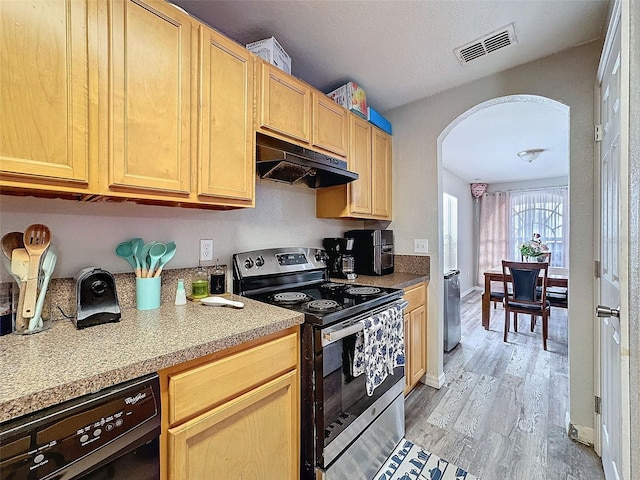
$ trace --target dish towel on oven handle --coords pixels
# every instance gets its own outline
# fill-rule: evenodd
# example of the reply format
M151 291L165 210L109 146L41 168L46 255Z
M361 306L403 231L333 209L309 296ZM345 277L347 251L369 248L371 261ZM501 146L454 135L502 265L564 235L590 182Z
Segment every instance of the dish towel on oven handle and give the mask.
M354 358L352 369L353 377L366 373L366 383L367 393L370 397L376 388L385 380L388 374L392 374L395 367L405 365L404 331L403 309L396 305L361 321L364 329L356 335Z

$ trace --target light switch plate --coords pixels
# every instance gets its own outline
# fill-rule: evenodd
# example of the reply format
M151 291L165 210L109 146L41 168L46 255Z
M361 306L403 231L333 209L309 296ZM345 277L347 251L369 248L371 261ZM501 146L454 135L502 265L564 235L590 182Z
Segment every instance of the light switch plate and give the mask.
M414 252L417 253L428 253L428 239L414 239Z

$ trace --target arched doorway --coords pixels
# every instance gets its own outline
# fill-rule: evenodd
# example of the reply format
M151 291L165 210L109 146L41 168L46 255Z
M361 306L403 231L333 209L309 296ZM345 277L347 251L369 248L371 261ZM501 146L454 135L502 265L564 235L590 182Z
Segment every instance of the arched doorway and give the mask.
M461 274L461 292L467 292L477 284L477 242L468 242L468 238L478 238L478 202L472 200L468 186L456 180L460 179L469 184L477 182L492 185L497 184L509 189L567 185L569 172L569 107L552 99L536 95L512 95L491 99L474 106L454 119L442 132L438 138L438 150L443 171L443 192L450 194L455 190L460 210L458 251ZM544 150L533 163L524 162L517 156L518 152L534 148Z

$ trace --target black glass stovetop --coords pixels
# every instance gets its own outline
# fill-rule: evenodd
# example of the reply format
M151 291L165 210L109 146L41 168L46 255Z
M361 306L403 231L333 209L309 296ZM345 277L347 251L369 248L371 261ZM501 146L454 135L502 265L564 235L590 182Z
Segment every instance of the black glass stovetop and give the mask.
M284 288L276 291L248 296L253 299L305 314L305 322L324 327L339 321L365 312L401 297L403 292L399 289L335 282L321 282L316 284L294 288Z

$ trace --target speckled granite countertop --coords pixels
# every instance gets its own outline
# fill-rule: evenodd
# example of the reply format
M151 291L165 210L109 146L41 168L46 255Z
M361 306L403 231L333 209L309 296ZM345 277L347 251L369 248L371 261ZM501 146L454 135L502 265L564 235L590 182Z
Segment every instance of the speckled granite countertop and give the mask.
M124 309L120 323L105 324L77 330L71 321L57 321L49 331L23 336L13 334L0 337L0 361L3 376L0 391L0 423L88 393L252 340L302 323L303 317L300 313L235 296L230 297L245 303L245 309L233 309L225 307L208 307L189 301L184 307L165 302L160 309L147 311Z
M396 272L387 275L377 276L360 275L354 280L348 280L336 278L331 280L344 283L368 285L374 286L393 288L406 288L421 282L428 281L430 277L427 275L423 275L400 272Z

